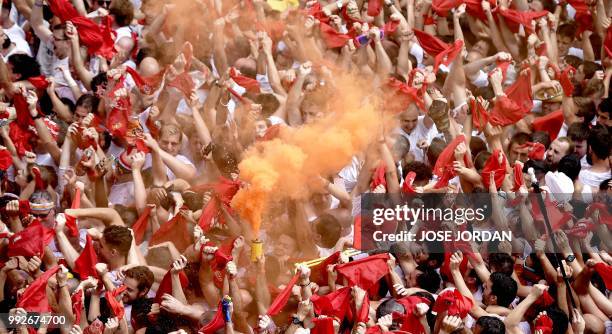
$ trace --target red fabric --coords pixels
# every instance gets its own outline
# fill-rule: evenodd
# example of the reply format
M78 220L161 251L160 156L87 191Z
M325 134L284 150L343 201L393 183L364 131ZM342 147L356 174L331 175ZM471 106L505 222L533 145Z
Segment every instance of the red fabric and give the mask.
M489 115L487 111L477 99L473 99L470 103L470 108L472 112L472 119L474 128L478 129L479 132L483 132L485 128L487 123L488 123Z
M383 254L373 255L359 260L337 265L336 270L339 276L345 277L351 285L356 285L365 290L369 289L377 282L389 272L387 261L389 258L389 254L385 253Z
M161 281L155 296L154 303L161 303L163 295L166 294L172 295L172 275L171 270L168 270ZM178 273L181 286L184 290L188 286L189 282L189 279L183 271L181 271Z
M70 235L74 237L75 237L79 234L78 229L77 223L76 222L76 218L70 215L66 214L65 213L66 222L65 226L67 227ZM79 209L80 207L80 203L81 191L78 187L75 192L75 196L72 203L71 208L72 209Z
M375 170L372 176L370 186L370 190L374 191L373 190L380 185L384 185L386 189L386 181L385 174L386 166L384 162L380 162L376 169Z
M187 220L185 218L181 213L179 213L166 223L161 225L159 229L151 236L150 245L153 246L168 241L173 243L179 252L183 252L187 247L193 243L193 238L190 232Z
M506 96L498 97L496 101L493 109L490 114L489 122L495 126L505 126L513 124L517 122L530 112L533 107L532 91L531 84L531 72L528 68L525 74L521 74L514 84L506 89L505 92Z
M429 34L423 31L417 29L413 29L415 35L417 39L420 46L430 55L435 57L437 55L450 47L450 45L444 42L436 37Z
M316 318L312 319L313 325L314 323L314 328L311 329L311 334L334 334L335 332L333 325L333 318L327 317L325 318Z
M148 226L149 218L152 208L151 206L147 206L132 227L134 233L135 241L137 245L141 244L144 240L145 234Z
M413 186L413 183L416 177L416 173L412 171L406 175L406 177L403 182L402 189L403 193L407 194L411 194L416 192Z
M15 234L9 238L8 252L7 257L23 256L27 258L37 256L42 259L45 247L53 240L55 233L54 231L42 225L42 224L39 220L35 220L23 230Z
M17 308L22 308L29 312L34 312L45 313L51 311L47 297L46 289L48 280L60 270L60 266L56 266L46 271L32 282L24 291L21 297L18 301L16 305Z
M113 19L111 15L108 15L103 18L103 22L101 30L102 37L103 41L99 48L95 53L97 55L103 56L106 60L111 61L113 57L117 54L117 50L115 48L115 42L116 34L114 30L112 29Z
M609 212L606 204L599 202L595 202L590 205L587 209L586 214L585 212L585 217L592 217L595 212L599 212L599 217L597 223L600 224L604 224L608 226L612 226L612 216Z
M117 96L119 90L125 87L125 81L126 77L122 76L116 83L112 90L108 94L112 102L111 105L111 111L107 114L106 126L110 131L111 135L115 137L124 138L127 134L129 119L129 115L131 111L131 104L129 96Z
M311 6L311 7L306 10L306 14L310 16L312 16L317 20L322 23L328 23L331 19L325 15L322 9L321 3L317 2Z
M551 334L553 329L553 322L551 318L546 315L542 315L535 320L534 328L534 332L540 330L542 334Z
M276 315L281 312L287 303L290 296L291 296L291 292L293 287L297 281L299 274L295 274L292 278L287 284L285 288L275 299L271 304L268 309L266 314L272 316Z
M521 186L524 185L524 180L523 176L522 167L520 163L515 163L513 170L513 177L514 183L513 181L513 186L512 191L514 192L518 191Z
M467 316L473 304L472 300L464 296L456 289L450 289L441 293L436 300L434 306L432 310L438 313L442 312L446 312L450 316L458 316L463 319Z
M339 48L345 46L351 38L348 34L343 34L336 30L327 23L321 22L319 26L321 37L325 43L327 48Z
M544 131L548 133L550 137L551 141L555 140L558 134L564 123L564 119L562 110L558 110L547 115L537 118L532 122L532 126L534 131Z
M612 290L612 266L608 265L604 263L600 262L595 265L594 268L597 272L602 278L604 282L606 287L608 290Z
M27 102L24 96L20 93L13 96L13 104L15 108L16 112L16 122L22 130L27 130L30 126L34 127L34 121L31 116L29 111Z
M336 317L342 321L345 317L350 306L351 288L347 286L323 296L315 295L311 296L311 300L313 304L315 312L318 314L332 317Z
M227 263L233 260L232 253L235 239L228 239L215 251L214 256L210 264L213 272L213 279L214 283L217 288L222 289L226 271L225 271Z
M576 36L580 36L584 31L593 31L593 18L592 14L589 9L588 6L584 0L568 0L567 3L571 5L576 11L574 19L577 25Z
M2 149L4 150L0 150L0 170L7 171L12 164L13 163L11 153L6 149Z
M11 122L9 125L9 135L13 142L16 148L17 152L20 157L24 156L26 151L33 151L32 143L35 137L31 130L30 132L27 127L23 128L19 126L18 122Z
M462 4L462 0L433 0L432 3L432 8L435 13L439 16L446 17L452 9L456 8Z
M218 183L207 184L194 187L194 191L199 192L212 191L212 198L202 209L202 213L198 222L199 225L205 233L213 227L214 220L216 217L221 225L225 225L225 219L220 208L221 204L230 214L234 211L231 208L231 201L240 188L240 182L229 179L224 177L220 177Z
M549 12L545 10L535 12L533 11L525 11L523 12L511 9L506 9L504 10L500 8L498 11L501 16L504 17L506 23L509 29L514 33L518 33L520 25L522 25L527 33L532 33L531 22L535 19L537 19L547 15Z
M233 67L232 67L229 74L231 79L238 85L244 88L249 92L260 93L260 86L259 82L255 79L239 74L237 70Z
M415 313L416 309L416 305L422 303L429 305L429 300L423 297L415 296L409 296L397 300L404 308L404 314L398 317L402 320L400 330L411 333L416 334L421 334L425 333L423 326L422 326L418 317Z
M572 218L571 213L563 211L558 208L555 203L550 200L550 196L546 196L548 197L544 200L549 220L551 224L552 231L554 232L560 229L568 223ZM544 217L539 205L536 197L531 197L532 205L532 213L534 221L544 222Z
M59 18L64 23L69 20L74 24L78 31L80 43L87 48L90 55L95 53L104 42L101 29L94 21L78 14L78 13L69 0L49 0L48 3L53 14Z
M570 228L565 230L565 232L568 236L572 236L577 238L584 239L587 235L589 231L592 231L596 229L596 225L590 220L579 220L575 225Z
M604 42L604 47L605 53L608 58L612 58L612 25L610 25L607 30L607 32L603 44Z
M183 53L185 57L186 62L183 73L178 74L174 80L168 84L168 86L177 88L178 90L182 92L185 97L189 98L192 92L195 88L195 84L192 79L188 72L191 66L192 58L192 49L186 44L183 49Z
M572 74L576 72L575 68L568 64L566 68L560 73L559 82L561 84L564 94L566 97L570 97L573 95L574 87L573 83L571 82L570 75L570 71Z
M391 100L395 101L399 100L398 111L403 111L408 107L410 103L414 103L422 110L427 110L424 103L423 98L419 95L419 91L418 89L400 81L394 78L390 78L388 82L388 86L394 90L395 96Z
M356 321L357 322L362 322L367 324L369 320L370 301L369 300L368 294L366 293L363 300L360 310L357 310Z
M490 184L490 179L491 173L494 173L496 189L500 189L506 174L506 167L507 161L505 156L499 149L495 149L492 154L487 160L483 169L481 173L483 182L486 190ZM501 154L502 160L500 164L499 160Z
M39 75L41 76L31 77L27 79L36 89L45 89L47 88L49 84L47 81L45 76L43 75Z
M225 324L222 307L222 302L220 301L218 305L217 310L213 319L208 323L202 327L198 330L198 333L208 334L212 334L216 332L217 330L222 329L225 325Z
M368 2L367 15L371 17L375 17L379 15L382 9L382 6L383 0L369 0Z
M445 187L448 183L448 181L456 176L454 169L453 164L455 160L454 151L459 144L466 141L464 135L459 135L451 142L448 145L442 152L436 161L433 171L433 173L439 177L439 179L434 188L438 188ZM467 160L469 158L465 155L466 164L471 165Z
M453 253L457 251L461 251L464 255L464 256L459 268L462 273L466 272L468 268L468 258L474 256L473 251L471 247L468 242L462 241L456 241L452 242L445 242L444 245L445 251L444 256L445 254L444 260L440 269L440 274L442 277L446 277L449 282L453 283L454 280L451 274L450 265L450 260Z
M154 75L147 77L143 77L134 69L128 66L125 71L131 76L139 90L146 95L150 95L154 93L160 87L164 77L166 69L162 69L161 71Z
M447 66L454 61L454 60L461 52L463 48L463 40L456 40L454 43L442 52L435 56L434 72L436 72L441 64Z
M543 160L546 149L543 144L542 144L538 142L527 142L519 147L522 149L527 148L529 149L528 155L529 159L534 160Z
M346 23L347 28L348 27L352 27L354 23L362 23L360 24L366 23L361 19L356 19L352 17L348 14L347 9L348 6L343 6L340 13L342 18Z
M82 316L83 302L83 293L82 291L78 291L71 296L72 307L72 311L75 316L75 324L80 324L81 316Z
M127 285L123 285L117 288L116 288L111 292L107 291L106 295L106 299L109 307L112 311L113 315L119 319L123 319L125 312L124 306L121 300L119 301L115 298L127 289Z
M35 183L35 188L38 190L46 190L47 186L47 185L45 181L42 177L39 167L35 167L31 169L31 171L33 175Z
M326 286L328 281L327 266L332 265L337 263L340 257L340 253L341 252L337 251L324 259L321 263L310 267L311 271L310 280L316 283L320 286Z
M262 137L257 138L257 140L262 141L267 141L275 139L279 137L280 135L281 124L276 124L267 128L267 129L265 133Z
M512 62L513 61L499 61L500 60L496 61L496 63L497 67L502 71L502 81L503 83L506 79L507 71Z
M91 236L87 235L86 239L86 243L84 248L80 255L75 262L74 272L79 274L81 280L84 280L88 277L93 277L97 279L99 278L97 271L95 269L95 264L98 263L98 258L94 248L93 242Z
M466 12L470 15L482 21L486 22L487 20L486 14L482 8L481 1L475 0L465 0L463 1L466 5ZM491 8L495 8L497 5L497 1L495 0L489 0L490 5L491 3Z
M28 200L19 200L19 213L20 217L26 217L30 212L30 204Z
M353 230L354 228L353 247L356 249L361 250L362 248L362 237L361 239L362 231L362 221L361 216L360 214L355 217L354 221L354 225Z

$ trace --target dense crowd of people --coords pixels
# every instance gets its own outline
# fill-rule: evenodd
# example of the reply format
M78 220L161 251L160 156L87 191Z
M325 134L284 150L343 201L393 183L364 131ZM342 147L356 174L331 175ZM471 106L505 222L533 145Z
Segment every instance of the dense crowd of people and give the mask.
M0 333L256 333L385 334L612 333L612 238L609 194L612 190L612 97L608 97L612 72L612 2L600 0L214 0L3 0L1 9L0 116ZM416 200L432 207L466 207L484 203L468 198L486 198L486 218L457 224L438 218L373 227L361 202L369 194L387 194L388 204ZM388 231L509 231L512 240L460 240L374 242L371 232L382 227Z

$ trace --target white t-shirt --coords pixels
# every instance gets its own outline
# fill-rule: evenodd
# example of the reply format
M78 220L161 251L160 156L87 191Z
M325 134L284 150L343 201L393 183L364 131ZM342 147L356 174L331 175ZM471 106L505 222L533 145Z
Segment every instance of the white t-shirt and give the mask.
M410 134L406 133L402 128L397 129L400 134L410 141L410 151L414 156L416 161L424 162L425 158L424 151L420 148L417 147L417 143L424 138L429 143L439 134L434 123L431 128L426 128L424 124L424 116L418 116L417 124Z
M12 24L14 25L9 28L3 28L4 33L14 42L18 39L24 40L25 42L25 38L26 36L24 30L16 24Z
M580 182L587 186L594 187L598 187L604 181L612 177L611 171L603 172L593 172L590 167L587 169L582 169L579 174L579 178Z
M25 54L32 57L32 53L30 48L26 41L22 39L13 39L11 38L12 43L16 44L15 45L13 49L3 57L4 62L8 62L9 57L14 54Z

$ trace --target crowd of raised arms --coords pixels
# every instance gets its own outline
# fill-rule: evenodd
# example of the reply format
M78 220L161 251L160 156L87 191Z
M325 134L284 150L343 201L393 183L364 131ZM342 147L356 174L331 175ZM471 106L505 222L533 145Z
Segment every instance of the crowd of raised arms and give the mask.
M612 192L612 97L608 97L612 72L612 0L3 0L0 20L0 333L80 333L379 334L612 333L612 212L608 195ZM400 204L408 197L436 208L488 207L483 219L457 223L443 219L415 219L411 225L394 219L373 225L362 198L385 193L385 203ZM381 228L390 233L436 231L509 232L511 239L372 241L370 236Z

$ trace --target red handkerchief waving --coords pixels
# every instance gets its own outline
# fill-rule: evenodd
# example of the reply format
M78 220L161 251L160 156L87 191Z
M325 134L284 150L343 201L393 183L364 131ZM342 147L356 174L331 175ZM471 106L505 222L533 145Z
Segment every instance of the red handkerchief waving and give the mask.
M168 241L173 243L179 252L183 252L189 245L193 243L193 238L190 232L187 220L180 211L176 216L164 224L151 236L150 245L156 245Z
M384 162L380 162L379 164L373 173L370 185L370 190L375 190L379 185L383 185L386 189L386 181L385 174L386 166Z
M513 186L512 191L514 192L518 191L521 186L524 185L524 181L522 169L523 167L521 163L517 162L516 162L513 168Z
M560 73L559 82L561 85L565 96L570 98L573 94L574 90L574 86L570 78L570 72L572 75L576 71L574 67L570 65L566 65L568 66Z
M604 41L604 48L606 55L608 58L612 58L612 25L610 25L607 30L607 32Z
M137 245L141 244L144 240L145 235L148 225L149 217L152 210L152 206L147 206L144 210L141 215L132 227L134 233L135 241Z
M246 89L247 91L255 93L260 93L260 86L259 82L255 79L245 76L241 74L233 67L232 67L229 74L231 79L238 85Z
M274 300L269 307L267 311L267 315L273 316L278 314L284 308L288 301L293 287L296 283L299 276L299 274L295 274L292 278L287 284L285 288Z
M537 19L547 15L549 12L545 10L539 11L519 11L512 9L499 9L499 13L505 20L509 29L514 33L518 33L521 25L523 26L526 32L530 33L534 32L532 31L531 22L535 19Z
M457 289L447 289L440 294L436 300L435 304L432 310L438 313L442 312L446 312L450 316L458 316L462 319L466 317L473 305L472 300L467 297L463 296Z
M472 99L470 102L470 108L472 112L472 119L474 128L478 129L478 131L483 132L489 119L489 115L487 111L483 106L481 102L477 99Z
M210 322L199 329L198 332L200 334L212 334L214 333L225 326L225 322L223 317L222 302L220 301L218 305L217 310L214 317Z
M597 272L602 278L606 287L608 290L612 290L612 266L608 265L604 263L601 262L596 264L594 268Z
M342 321L345 317L350 306L351 288L347 286L336 291L323 296L314 295L310 298L313 303L314 309L317 314L324 315L332 317L336 317Z
M546 315L542 315L537 318L534 325L534 330L537 331L541 331L542 334L551 334L552 332L553 326L553 322L551 318Z
M365 290L369 289L389 272L387 261L389 258L389 254L383 254L373 255L359 260L337 265L336 270L340 276L345 277L352 285L356 285Z
M164 294L168 294L172 295L172 270L168 270L161 281L154 300L155 303L161 303ZM189 280L185 273L182 271L178 272L180 284L183 289L188 286Z
M506 167L507 161L505 155L500 151L502 150L496 149L486 162L481 174L485 188L487 190L490 184L490 179L491 173L494 173L494 177L496 188L499 189L502 184L506 174Z
M63 22L70 21L74 24L78 31L80 41L85 46L86 46L90 55L95 53L103 43L103 38L101 29L95 22L90 19L80 15L68 0L49 0L48 3L53 14L59 18Z
M3 149L1 150L0 151L0 170L5 171L9 170L8 169L12 164L13 163L11 154L10 153L7 149Z
M496 99L494 108L490 114L489 121L492 125L499 126L505 126L513 124L517 122L530 112L533 107L531 80L531 71L528 69L522 71L515 83L504 91L507 96L501 96Z
M42 225L41 221L37 220L33 222L23 230L15 234L9 238L8 252L7 257L22 256L27 258L37 256L42 259L45 245L46 247L53 239L55 234L54 231Z
M551 141L557 138L559 132L562 127L564 122L564 118L562 110L558 110L551 113L541 117L536 118L532 123L533 131L544 131L548 133L550 137Z
M417 296L409 296L397 300L404 308L404 314L395 314L395 311L393 316L398 316L401 320L401 330L404 331L416 334L420 334L425 333L423 326L422 326L416 313L416 308L417 304L424 303L429 305L429 301L425 298Z
M24 291L22 295L19 299L16 305L17 308L22 308L29 312L36 312L43 313L51 311L47 297L46 289L48 280L60 270L60 266L56 266L46 271L29 285Z
M454 152L457 147L460 143L465 142L465 138L464 135L459 135L451 142L448 145L442 152L438 158L434 167L433 173L440 178L439 179L434 188L439 188L444 187L448 185L449 180L456 176L453 164L455 160ZM472 165L468 158L466 154L464 157L464 162L468 165Z
M67 229L68 227L69 234L74 237L76 237L79 233L76 218L70 215L66 214L65 215L64 214L66 221L65 225ZM80 207L80 203L81 191L78 187L75 191L75 196L72 203L71 208L72 209L79 209Z
M79 274L81 280L85 280L87 277L91 277L98 278L98 274L94 267L98 260L94 247L91 236L87 235L86 239L86 243L84 248L82 252L75 262L74 271Z
M127 288L127 286L123 285L108 293L107 291L106 298L108 305L115 317L121 320L124 316L125 310L121 300L118 301L116 297L123 293Z

